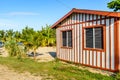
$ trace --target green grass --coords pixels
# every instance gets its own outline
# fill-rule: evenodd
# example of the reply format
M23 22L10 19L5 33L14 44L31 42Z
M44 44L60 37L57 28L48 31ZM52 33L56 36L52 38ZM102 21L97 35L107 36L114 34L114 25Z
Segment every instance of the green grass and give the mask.
M116 79L110 76L111 77L107 76L106 76L99 74L92 73L86 70L83 70L78 68L74 66L72 66L68 64L63 63L59 61L45 62L43 62L39 63L34 61L30 59L19 59L11 57L5 57L7 58L0 57L0 64L8 66L10 68L14 69L16 71L20 72L24 72L26 71L31 73L35 75L38 75L43 76L43 80L49 79L56 80L116 80Z

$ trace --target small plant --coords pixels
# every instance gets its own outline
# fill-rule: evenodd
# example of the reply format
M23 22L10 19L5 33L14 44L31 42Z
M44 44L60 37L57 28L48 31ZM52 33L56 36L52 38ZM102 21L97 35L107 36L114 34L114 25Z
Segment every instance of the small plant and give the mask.
M10 40L5 43L5 47L7 50L9 54L9 56L13 57L17 57L19 59L23 57L21 56L25 56L25 53L24 46L18 45L16 41L17 40L12 39L14 40Z
M118 80L120 80L120 73L117 73L116 78Z

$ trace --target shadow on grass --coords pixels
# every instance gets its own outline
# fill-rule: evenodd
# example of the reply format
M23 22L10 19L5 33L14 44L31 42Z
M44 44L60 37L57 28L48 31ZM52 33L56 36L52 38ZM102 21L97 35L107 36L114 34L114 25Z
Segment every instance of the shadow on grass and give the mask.
M29 57L34 57L34 52L31 52L26 55ZM41 53L35 53L35 56L44 55Z

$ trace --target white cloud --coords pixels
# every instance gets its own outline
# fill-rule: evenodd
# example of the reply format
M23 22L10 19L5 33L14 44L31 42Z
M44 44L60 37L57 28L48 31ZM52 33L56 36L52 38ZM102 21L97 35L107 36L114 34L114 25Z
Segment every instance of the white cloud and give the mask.
M6 30L11 29L16 29L18 27L18 23L8 19L0 19L0 31L2 29Z
M16 27L16 24L8 23L0 23L0 27Z
M10 12L8 13L0 14L1 15L14 16L34 16L39 15L39 13L31 12Z
M40 15L38 13L28 12L12 12L10 13L7 14L13 16L16 15Z

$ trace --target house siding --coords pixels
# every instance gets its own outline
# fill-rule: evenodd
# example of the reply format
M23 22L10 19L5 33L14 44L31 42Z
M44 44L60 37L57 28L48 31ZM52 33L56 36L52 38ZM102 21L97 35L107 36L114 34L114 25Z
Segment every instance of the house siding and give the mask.
M62 60L68 61L85 65L102 69L114 71L115 69L116 71L115 66L115 50L114 46L115 42L114 37L115 32L114 31L114 26L115 18L113 17L109 17L98 15L87 14L81 13L73 13L73 14L69 16L69 17L62 21L60 26L56 29L57 49L57 57ZM84 47L85 43L84 38L85 34L84 33L84 28L87 27L96 26L100 26L98 25L103 25L104 27L105 32L104 35L104 50L100 50L94 49L96 50L89 49L85 49ZM61 33L64 30L72 30L72 48L63 48L62 46L62 42ZM119 40L120 42L120 37ZM119 61L120 63L120 58Z
M119 57L120 55L120 19L119 22L119 45L118 43L119 47ZM120 56L119 58L119 71L120 69Z

